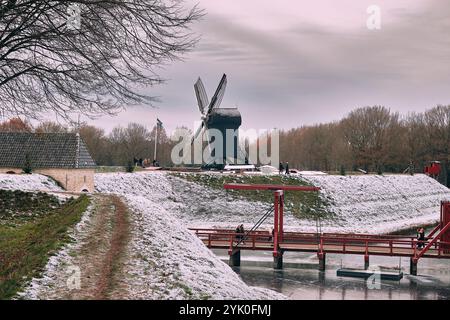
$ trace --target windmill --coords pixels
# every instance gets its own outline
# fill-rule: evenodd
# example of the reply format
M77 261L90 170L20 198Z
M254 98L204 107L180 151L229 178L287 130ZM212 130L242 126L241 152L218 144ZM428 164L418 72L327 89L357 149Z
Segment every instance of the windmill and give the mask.
M225 162L235 162L237 158L237 148L238 136L233 144L233 154L226 154L226 130L228 129L237 130L241 124L241 116L237 108L219 108L220 105L223 99L227 83L227 77L225 73L221 79L219 84L210 102L209 100L201 78L200 77L194 85L195 94L197 98L198 106L201 116L201 124L194 134L191 140L191 145L200 136L206 134L211 157L207 162L206 165L217 164L225 165ZM210 147L211 141L208 135L208 129L216 129L222 132L223 142L223 157L212 156Z

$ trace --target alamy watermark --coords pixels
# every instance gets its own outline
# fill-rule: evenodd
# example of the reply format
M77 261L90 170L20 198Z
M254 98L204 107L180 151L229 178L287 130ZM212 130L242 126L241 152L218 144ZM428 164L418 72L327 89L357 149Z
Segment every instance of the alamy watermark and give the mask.
M81 272L80 267L72 265L70 265L66 270L66 274L68 274L68 277L66 281L66 285L69 290L77 290L81 289Z
M69 5L67 8L67 16L68 14L66 25L69 30L80 30L81 26L81 9L79 4L74 3Z
M171 160L176 165L200 165L206 163L224 164L228 161L234 164L243 164L247 163L254 164L278 166L279 160L279 129L263 130L250 129L245 131L241 130L227 129L221 130L213 128L206 129L198 138L192 141L192 134L187 128L177 128L171 138L176 143L171 152ZM248 142L246 147L245 141Z
M370 269L373 273L370 277L368 277L366 281L366 285L369 290L381 290L381 272L380 268L376 267L374 267Z
M380 6L376 5L370 5L367 9L366 11L369 16L366 21L366 25L369 30L380 30L381 28L381 10Z

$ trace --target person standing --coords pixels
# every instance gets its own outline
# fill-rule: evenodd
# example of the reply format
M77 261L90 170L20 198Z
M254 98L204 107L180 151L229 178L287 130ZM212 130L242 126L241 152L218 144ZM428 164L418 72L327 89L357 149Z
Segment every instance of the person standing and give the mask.
M279 174L282 174L284 169L283 165L280 161L279 166Z
M245 244L245 231L244 226L242 223L239 228L239 231L241 235L240 238L242 243Z
M239 242L241 239L242 238L240 234L241 232L241 230L240 225L238 225L235 230L236 237L236 241Z
M418 231L417 238L418 242L417 246L420 250L421 249L424 247L425 243L425 232L424 228L419 228Z
M290 174L289 171L289 166L288 162L286 162L285 169L285 174L289 175Z

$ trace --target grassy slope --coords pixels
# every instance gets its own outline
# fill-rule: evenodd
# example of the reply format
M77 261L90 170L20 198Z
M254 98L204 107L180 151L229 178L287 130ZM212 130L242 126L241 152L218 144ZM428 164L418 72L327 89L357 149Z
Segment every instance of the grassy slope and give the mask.
M60 202L57 197L46 193L40 192L35 193L25 192L18 190L10 191L12 190L0 190L0 225L8 225L13 226L33 221L33 220L49 213L53 210L61 206Z
M223 184L228 183L270 184L298 185L309 186L309 183L296 177L281 175L263 176L265 175L227 175L184 173L173 173L174 176L182 178L188 181L193 182L215 189L223 190ZM287 211L292 212L297 218L315 219L318 215L323 219L330 219L334 216L327 211L328 203L315 192L307 192L289 191L285 193L285 207ZM227 190L227 192L237 197L242 197L251 201L259 201L267 203L273 203L273 191L245 190Z
M32 278L38 275L45 266L51 254L55 253L62 245L70 240L67 234L68 229L78 223L89 204L89 198L83 195L77 199L69 201L60 207L55 209L50 212L31 221L14 226L8 225L0 225L0 299L11 299L24 284Z

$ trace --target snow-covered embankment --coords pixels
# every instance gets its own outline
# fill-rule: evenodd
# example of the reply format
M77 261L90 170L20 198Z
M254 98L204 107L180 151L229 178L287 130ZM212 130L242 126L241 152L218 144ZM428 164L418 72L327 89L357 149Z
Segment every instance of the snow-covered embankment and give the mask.
M301 178L321 188L321 195L327 199L330 204L329 211L333 212L337 218L336 223L339 229L349 232L376 233L388 233L421 225L439 222L440 212L440 202L444 200L450 200L450 190L435 180L423 174L411 175L362 175L348 176L326 175L315 175L301 176Z
M277 299L285 297L273 291L249 286L244 283L235 272L208 249L203 244L192 232L187 229L186 225L168 210L167 200L172 194L172 190L166 179L165 175L160 173L117 174L96 174L96 187L99 192L120 194L124 196L131 212L132 237L129 244L129 254L125 267L125 272L130 275L124 282L130 299Z
M37 174L0 174L0 189L10 190L33 191L41 191L45 192L54 191L63 191L52 179L43 175Z

